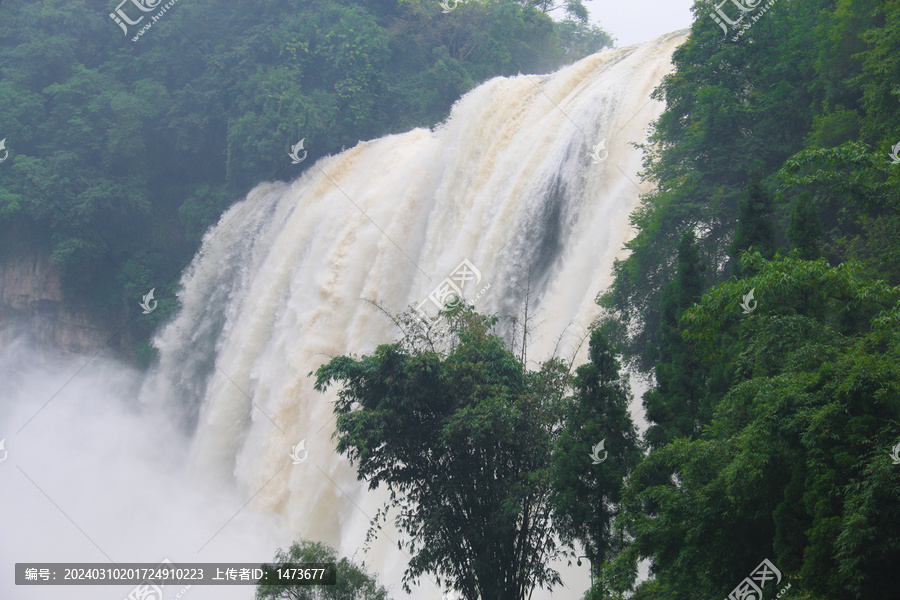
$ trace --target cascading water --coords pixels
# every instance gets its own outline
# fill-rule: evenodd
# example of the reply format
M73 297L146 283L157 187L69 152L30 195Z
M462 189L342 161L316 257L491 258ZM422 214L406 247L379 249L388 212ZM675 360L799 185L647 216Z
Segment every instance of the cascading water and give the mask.
M181 411L184 422L196 428L190 457L193 472L236 483L253 510L283 515L292 536L322 540L349 556L362 544L367 524L384 497L365 491L348 462L333 451L331 396L315 393L309 373L334 355L369 352L396 337L390 321L364 299L375 300L394 313L423 301L465 258L480 271L481 281L464 289L479 311L515 315L521 310L527 288L536 329L527 356L540 359L551 355L559 338L566 356L596 314L595 296L610 282L612 264L630 233L628 216L647 187L637 183L642 154L629 143L644 141L647 126L662 107L648 95L670 69L671 54L685 37L681 31L645 44L593 55L552 75L495 78L462 97L443 126L365 142L337 156L322 158L293 183L264 183L224 214L182 279L181 312L154 340L160 351L160 367L146 380L141 393L144 402L162 402ZM385 582L397 582L406 562L389 531L364 559ZM295 465L288 452L304 439L307 459ZM422 597L437 597L428 584L418 593Z

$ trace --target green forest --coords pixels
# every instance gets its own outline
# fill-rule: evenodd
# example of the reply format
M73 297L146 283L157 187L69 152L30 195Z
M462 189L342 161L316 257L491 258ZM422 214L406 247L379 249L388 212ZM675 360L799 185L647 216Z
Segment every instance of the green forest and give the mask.
M603 328L635 368L653 374L654 386L643 398L649 428L646 438L649 453L626 479L617 525L631 541L620 554L603 556L613 574L625 573L638 557L652 557L654 578L638 587L637 598L723 597L766 557L784 573L796 598L831 599L896 598L899 581L891 569L900 554L900 468L890 452L900 441L900 167L900 2L820 1L777 2L737 43L730 43L701 9L688 41L675 52L676 71L655 92L668 105L646 148L645 176L658 185L631 219L637 231L629 257L616 264L614 286L598 300L609 312Z
M565 19L555 20L546 14L557 4L546 0L467 2L464 8L444 14L439 3L431 0L370 0L346 2L319 0L182 0L143 36L126 35L109 16L118 4L110 0L7 0L0 7L0 135L10 156L0 168L0 256L36 251L49 253L59 269L67 301L97 318L123 324L122 350L148 360L150 332L178 309L174 296L181 272L198 249L203 234L222 212L262 181L295 179L318 158L373 138L440 123L460 96L492 76L547 72L612 45L612 37L587 21L587 12L580 0L565 2ZM153 287L160 308L142 319L138 300ZM301 139L308 154L303 163L293 165L288 153Z
M499 316L479 314L465 304L447 308L435 328L407 313L391 315L401 335L368 355L337 356L311 374L318 391L338 390L334 440L370 488L388 488L391 497L372 523L372 535L390 518L403 536L397 542L410 558L405 584L431 578L464 600L526 600L535 589L564 585L552 560L583 561L593 581L584 600L897 600L900 585L900 429L900 0L777 0L735 40L710 17L717 7L760 7L760 0L696 1L690 35L673 57L674 68L654 93L667 106L645 142L642 177L654 185L631 218L635 233L608 289L596 298L602 313L584 340L588 361L576 367L565 357L545 357L537 370L525 366L529 319L520 320L515 344L498 334ZM459 96L492 76L548 72L615 43L610 35L592 24L581 1L562 3L562 19L549 1L470 1L446 15L436 1L182 0L148 38L132 42L107 16L115 2L6 0L0 7L0 120L10 158L0 166L0 253L11 256L27 247L47 251L60 267L68 296L102 318L129 323L135 346L123 349L149 363L149 333L176 312L177 279L220 214L260 181L295 179L312 161L363 140L441 122ZM383 599L387 593L360 568L341 558L346 589L258 588L257 598ZM338 560L330 549L303 540L275 560ZM649 429L640 437L628 409L637 377L650 383L641 400ZM138 322L138 298L154 287L162 309ZM302 138L310 158L292 166L287 152ZM638 580L641 561L649 561L649 578Z

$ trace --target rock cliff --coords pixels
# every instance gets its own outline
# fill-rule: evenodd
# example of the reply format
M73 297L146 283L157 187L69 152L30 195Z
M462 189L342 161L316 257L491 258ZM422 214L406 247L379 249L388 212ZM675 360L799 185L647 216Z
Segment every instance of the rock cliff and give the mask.
M63 296L58 270L48 256L32 253L25 253L17 256L0 258L0 347L6 346L14 336L25 335L39 347L56 348L67 352L92 353L103 348L119 346L123 331L122 324L99 322L89 317L86 310L68 303Z

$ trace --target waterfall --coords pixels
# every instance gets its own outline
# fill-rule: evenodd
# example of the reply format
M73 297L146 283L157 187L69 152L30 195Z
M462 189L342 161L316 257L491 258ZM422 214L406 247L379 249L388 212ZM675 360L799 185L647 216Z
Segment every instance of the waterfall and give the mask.
M282 516L291 536L325 541L344 555L354 555L384 494L366 491L348 461L334 451L331 395L317 394L308 375L334 355L367 353L397 337L392 323L365 298L396 312L421 304L466 261L478 272L462 289L480 312L514 315L520 312L527 291L534 321L528 357L540 361L555 352L569 358L598 310L593 300L611 282L611 268L631 233L628 217L648 187L638 179L642 154L630 144L645 141L647 126L663 109L649 94L671 68L671 55L686 34L680 31L643 44L596 54L546 76L497 77L460 98L442 125L360 143L343 153L318 160L292 183L262 183L226 212L204 238L201 249L181 279L180 314L154 338L161 362L141 388L142 401L170 406L193 435L189 464L199 480L205 477L235 485L251 510ZM363 558L385 583L398 583L407 558L397 550L396 532L387 531ZM296 465L289 453L302 440L309 455ZM434 588L426 581L417 597L437 598ZM582 590L568 590L559 597L579 597Z

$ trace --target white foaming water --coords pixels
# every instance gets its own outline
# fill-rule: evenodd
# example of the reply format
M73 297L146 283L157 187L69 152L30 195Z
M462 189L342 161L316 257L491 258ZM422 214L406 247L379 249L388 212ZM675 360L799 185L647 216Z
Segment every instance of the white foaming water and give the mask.
M246 501L230 489L201 486L181 465L191 443L166 414L137 404L142 374L109 359L58 355L33 349L19 339L0 349L0 381L2 385L0 439L5 439L5 452L0 453L0 597L4 600L125 600L135 585L101 586L15 586L14 563L99 563L111 567L125 562L158 563L167 558L174 562L258 562L271 559L275 546L290 543L278 516L240 509ZM193 586L181 597L185 600L246 600L253 597L253 587ZM166 586L164 600L174 600L184 586ZM56 572L56 580L61 581L65 573Z
M141 383L140 398L148 414L176 416L136 418L113 385L138 387L137 375L107 365L117 376L97 374L93 384L106 390L94 411L105 425L134 435L119 461L124 472L134 462L157 490L191 489L144 519L155 528L202 532L187 541L124 542L115 560L270 561L276 548L300 537L324 541L343 554L365 562L400 597L399 583L408 558L396 548L397 532L382 533L367 555L360 551L370 520L386 495L366 490L347 461L333 450L332 392L319 395L309 374L334 355L367 353L398 336L390 321L363 298L376 301L394 313L418 304L466 258L482 273L482 284L465 288L480 312L519 314L528 288L535 328L527 356L538 361L555 352L569 357L597 311L593 298L611 282L611 266L631 233L627 218L648 186L637 184L642 155L629 144L644 141L648 124L663 108L648 95L670 69L671 54L686 34L680 31L645 44L591 56L552 75L492 79L457 102L448 121L434 131L420 129L363 143L337 156L323 158L293 183L262 184L222 216L182 279L181 312L155 339L161 364ZM568 588L555 590L554 598L578 598L588 585L587 569L561 569ZM44 389L19 396L16 425L39 407ZM135 494L97 480L106 503L118 506ZM90 515L98 529L126 518L113 510ZM417 600L438 599L437 590L427 578L411 596ZM101 464L115 444L95 441L89 454ZM77 411L56 417L57 432L86 418ZM303 439L309 455L301 464L293 464L288 452ZM194 588L185 598L215 597L225 588ZM214 523L225 527L201 553L194 540L214 535ZM595 164L589 154L602 139L609 156ZM4 559L51 560L32 552L26 557L4 551ZM154 435L165 456L141 459L154 448ZM179 450L190 457L186 464L178 464ZM81 598L71 592L51 597ZM10 526L25 540L25 529ZM535 600L550 596L536 591Z

